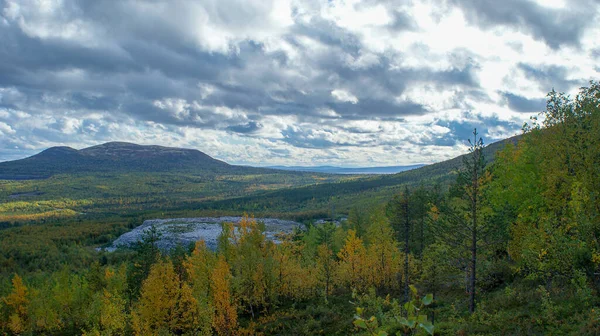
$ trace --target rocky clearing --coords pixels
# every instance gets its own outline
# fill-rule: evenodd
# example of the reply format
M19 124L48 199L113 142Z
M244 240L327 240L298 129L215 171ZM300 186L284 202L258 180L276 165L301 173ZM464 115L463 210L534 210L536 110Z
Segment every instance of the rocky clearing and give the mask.
M119 247L128 247L142 239L143 233L155 226L161 237L157 244L160 249L168 250L179 244L185 246L203 239L206 243L207 247L213 250L217 247L217 239L222 230L219 224L225 222L229 222L237 224L241 221L242 217L202 217L200 218L184 218L147 220L141 225L117 238L110 247L104 249L108 251L113 251ZM265 224L265 232L266 238L276 242L275 234L282 232L289 233L293 231L295 227L301 226L299 222L269 218L256 218L256 221L261 222Z

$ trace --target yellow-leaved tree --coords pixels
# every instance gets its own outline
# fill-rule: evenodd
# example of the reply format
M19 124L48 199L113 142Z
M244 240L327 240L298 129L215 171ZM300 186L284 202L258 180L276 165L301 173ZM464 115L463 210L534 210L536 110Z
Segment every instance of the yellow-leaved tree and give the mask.
M197 300L192 296L192 291L187 283L181 282L175 271L171 262L160 260L151 267L149 275L142 285L140 298L132 314L132 322L135 335L184 334L196 334L198 326L199 313Z
M364 292L369 286L369 278L370 268L368 262L367 253L363 243L362 239L358 238L355 230L351 229L349 231L344 245L338 254L339 264L337 272L340 283L348 286L361 292Z
M212 288L211 287L213 270L216 264L217 259L214 253L208 250L204 240L196 242L195 247L191 255L186 258L183 263L192 292L192 294L198 303L199 317L198 333L202 335L211 335L212 331L212 322L214 313Z
M326 300L328 300L329 295L331 295L335 284L334 280L334 276L336 272L336 263L333 257L333 252L328 244L324 243L317 247L316 264L315 262L316 270L316 277L318 281L319 286Z
M215 312L212 323L214 329L217 335L236 335L238 330L237 315L237 308L231 294L230 285L232 276L227 262L224 257L225 256L220 255L212 274L211 290L213 294L213 303Z
M122 335L125 333L129 316L127 312L127 302L125 298L126 284L126 269L124 265L115 271L113 268L105 268L101 281L106 284L105 287L100 289L94 296L92 304L88 313L89 325L84 331L83 335L101 335L105 336L116 335Z
M16 273L12 280L12 292L6 297L2 299L7 306L9 311L7 326L10 331L15 334L20 334L27 331L28 317L28 305L29 301L28 296L28 289L24 284L22 278L18 275Z
M264 234L264 225L245 215L240 222L238 228L237 237L234 241L232 247L234 251L228 260L234 276L234 282L232 286L235 290L235 292L240 298L240 305L254 316L259 309L268 307L274 299L275 295L274 286L275 281L274 272L274 265L273 254L274 246L273 242L267 240Z
M370 216L371 223L367 231L366 238L369 243L367 250L371 272L371 284L382 290L389 291L399 288L399 285L397 280L401 271L400 254L397 241L394 238L395 234L390 223L382 211L376 211Z
M309 298L313 293L316 283L315 278L310 271L308 267L303 266L302 261L302 252L303 246L294 241L291 234L280 234L277 237L280 242L275 248L273 257L275 264L275 269L274 269L277 293L280 298L293 299L299 300Z

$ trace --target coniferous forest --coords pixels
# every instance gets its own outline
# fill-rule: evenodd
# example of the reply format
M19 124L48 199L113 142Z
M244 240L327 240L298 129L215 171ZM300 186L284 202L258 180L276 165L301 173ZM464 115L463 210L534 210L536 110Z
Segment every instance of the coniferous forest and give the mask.
M37 204L7 200L0 204L7 213L0 230L0 334L13 335L504 335L599 335L600 327L600 82L591 82L574 97L553 91L548 94L546 110L523 127L523 134L491 154L479 130L473 129L468 153L443 174L434 175L429 167L382 179L356 178L329 180L313 184L319 177L289 175L282 191L267 191L244 197L224 187L205 200L169 200L168 193L157 196L150 190L120 190L108 185L103 192L122 204L102 204L102 194L57 197ZM156 246L160 233L150 229L134 247L108 252L95 250L147 219L188 214L248 214L238 225L223 223L216 250L209 249L204 241L163 251ZM264 224L254 219L268 213L301 220L305 225L288 234L278 235L276 243L264 237ZM7 195L10 189L47 181L4 181L0 186ZM137 188L154 175L120 175L123 183L135 177ZM61 184L55 178L49 195L61 195ZM325 216L340 220L317 224L312 220ZM39 210L19 214L19 206ZM310 178L310 186L293 182ZM432 174L418 179L419 171ZM224 189L229 198L216 196ZM89 177L77 176L72 181Z

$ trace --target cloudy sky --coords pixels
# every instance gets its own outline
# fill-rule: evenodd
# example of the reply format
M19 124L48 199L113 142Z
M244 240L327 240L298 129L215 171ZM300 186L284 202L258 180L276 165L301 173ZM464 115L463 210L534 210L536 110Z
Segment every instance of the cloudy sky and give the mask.
M441 161L465 152L464 141L476 126L487 144L518 133L524 122L545 108L545 94L552 89L573 93L592 79L600 79L600 1L596 0L231 0L72 1L68 0L0 0L0 161L18 159L59 144L82 148L111 140L194 148L231 163L260 165L264 164L365 166L398 165Z

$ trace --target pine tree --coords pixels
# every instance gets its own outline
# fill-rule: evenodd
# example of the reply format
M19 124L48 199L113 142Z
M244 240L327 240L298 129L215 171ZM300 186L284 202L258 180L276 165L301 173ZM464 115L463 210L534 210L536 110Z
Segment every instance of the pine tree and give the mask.
M160 239L161 235L155 226L151 226L148 230L144 231L141 241L134 246L136 253L135 258L128 272L128 276L129 300L132 301L138 297L143 281L147 278L151 267L158 261L160 254L157 244Z
M396 195L388 205L388 210L398 234L399 239L398 240L403 242L404 258L404 278L403 276L404 284L404 298L405 302L408 302L410 293L409 288L410 284L409 273L410 265L409 261L410 251L410 244L412 228L412 218L411 195L408 187L406 187L401 195Z
M469 150L470 155L465 156L463 160L464 169L458 177L464 181L464 189L468 202L471 223L467 225L471 237L470 241L471 261L470 260L469 310L471 313L475 312L476 306L477 257L478 237L478 228L481 224L480 211L481 195L482 197L481 184L488 179L485 174L485 161L482 150L483 148L483 140L479 137L476 128L473 132L473 141L469 140L470 146Z
M367 230L369 220L368 213L365 209L354 206L356 207L351 207L348 217L347 221L350 228L355 230L357 236L363 238Z
M412 199L413 201L413 209L416 229L415 230L414 239L415 243L413 249L416 250L421 258L424 254L428 232L427 231L428 215L430 207L430 197L428 192L422 185L414 191Z

